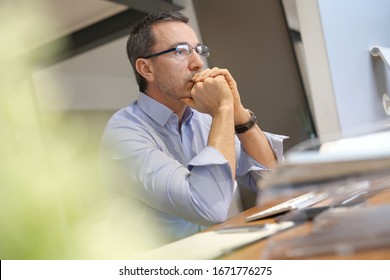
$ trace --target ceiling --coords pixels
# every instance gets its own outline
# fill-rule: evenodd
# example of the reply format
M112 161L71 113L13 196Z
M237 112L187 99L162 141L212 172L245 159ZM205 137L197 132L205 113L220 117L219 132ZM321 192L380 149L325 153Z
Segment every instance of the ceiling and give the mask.
M68 47L62 53L51 60L42 62L45 64L55 63L86 51L116 39L128 33L129 29L135 21L143 17L149 12L157 10L178 10L182 8L174 3L174 0L65 0L48 0L47 3L49 11L57 21L56 33L44 38L37 48L33 50L39 53L44 49L57 44L65 38L68 43Z
M118 13L128 9L128 6L111 1L97 0L52 0L47 2L48 8L52 13L54 18L58 19L58 37L66 35L86 27L106 18L113 16ZM47 39L53 39L52 37Z

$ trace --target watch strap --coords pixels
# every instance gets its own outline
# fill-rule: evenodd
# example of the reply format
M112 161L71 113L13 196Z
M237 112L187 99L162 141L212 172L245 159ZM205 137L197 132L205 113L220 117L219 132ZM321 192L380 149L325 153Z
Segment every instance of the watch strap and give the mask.
M245 132L252 128L257 122L257 118L256 117L252 111L248 110L248 111L250 114L250 119L247 123L240 125L235 126L235 132L236 134L240 134Z

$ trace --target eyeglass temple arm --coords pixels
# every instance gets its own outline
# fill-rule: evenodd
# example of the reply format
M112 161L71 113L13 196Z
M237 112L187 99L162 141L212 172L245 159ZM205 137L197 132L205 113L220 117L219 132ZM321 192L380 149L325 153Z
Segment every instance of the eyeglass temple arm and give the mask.
M176 46L175 48L172 48L158 53L152 54L144 57L142 58L146 59L157 56L167 53L171 52L176 50Z

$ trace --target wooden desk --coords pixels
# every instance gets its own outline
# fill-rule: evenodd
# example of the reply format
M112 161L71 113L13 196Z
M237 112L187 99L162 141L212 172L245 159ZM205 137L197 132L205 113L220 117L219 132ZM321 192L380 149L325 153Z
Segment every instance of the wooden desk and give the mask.
M386 247L388 248L365 250L363 250L356 252L351 255L319 255L314 257L310 257L310 259L327 259L325 260L334 259L352 260L365 259L383 259L390 260L390 246ZM264 258L263 253L267 245L268 238L242 248L230 254L221 257L221 259L232 260L244 259L253 260ZM246 222L245 219L247 216L251 215L271 206L272 204L268 205L265 205L261 207L257 206L239 214L236 216L221 224L210 227L208 230L214 230L234 226L240 226L257 225L269 222L274 222L274 218L266 219L250 222ZM290 229L284 232L278 233L277 238L281 238L296 237L310 234L312 227L311 221ZM390 204L390 190L386 190L374 196L368 200L369 204ZM384 222L390 222L390 216L388 221Z

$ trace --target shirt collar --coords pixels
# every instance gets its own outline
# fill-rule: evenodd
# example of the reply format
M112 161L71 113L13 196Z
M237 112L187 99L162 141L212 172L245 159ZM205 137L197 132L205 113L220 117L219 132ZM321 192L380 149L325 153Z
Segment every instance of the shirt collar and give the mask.
M171 109L152 98L145 94L140 91L138 98L137 104L140 109L151 118L162 126L166 124L174 112ZM193 113L191 109L187 107L185 110L183 117L183 123L187 121L192 117Z

